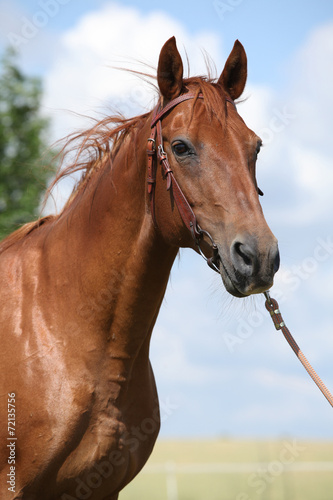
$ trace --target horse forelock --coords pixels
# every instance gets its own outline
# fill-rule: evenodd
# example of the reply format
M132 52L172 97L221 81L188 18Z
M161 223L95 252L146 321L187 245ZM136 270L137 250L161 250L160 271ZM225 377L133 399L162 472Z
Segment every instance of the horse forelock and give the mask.
M216 83L216 79L201 76L199 77L191 77L183 81L186 88L196 92L197 96L200 93L204 96L202 101L205 107L208 117L211 120L214 116L223 128L225 127L227 118L226 96L227 96L221 86ZM192 114L193 116L196 99L194 98Z

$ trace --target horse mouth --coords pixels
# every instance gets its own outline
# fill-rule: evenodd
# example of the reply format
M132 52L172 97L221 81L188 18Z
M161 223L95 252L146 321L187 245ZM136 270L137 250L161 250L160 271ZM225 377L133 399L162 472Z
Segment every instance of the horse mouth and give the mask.
M253 276L250 280L246 277L241 275L232 265L230 271L219 254L218 265L223 283L228 293L238 298L244 298L249 296L253 294L257 294L262 293L270 289L273 283L273 277L267 276L265 280L261 280L259 276Z
M278 271L280 263L279 251L276 238L272 238L269 245L261 245L265 249L260 251L256 238L250 235L240 236L234 239L230 245L222 245L216 244L211 235L206 231L199 228L201 233L205 234L209 239L211 243L210 250L207 246L207 240L205 250L209 249L210 257L207 257L198 243L198 251L204 258L207 262L210 268L219 273L221 277L226 290L232 295L239 298L243 298L253 294L257 294L262 293L270 289L273 283L274 274Z
M234 282L222 260L220 256L219 258L219 264L220 274L224 285L228 293L238 298L243 298L247 296L247 295L243 293L239 290Z

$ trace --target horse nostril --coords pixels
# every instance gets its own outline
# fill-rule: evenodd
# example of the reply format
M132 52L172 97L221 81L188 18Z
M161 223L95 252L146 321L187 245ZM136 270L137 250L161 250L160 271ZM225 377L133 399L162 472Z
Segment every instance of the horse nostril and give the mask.
M237 253L243 260L246 265L251 265L252 261L250 257L246 252L247 250L244 244L238 243L235 244L235 249Z
M240 242L236 241L232 244L231 251L231 257L235 268L244 275L249 276L253 274L254 266L256 259L255 253L251 246L245 243Z

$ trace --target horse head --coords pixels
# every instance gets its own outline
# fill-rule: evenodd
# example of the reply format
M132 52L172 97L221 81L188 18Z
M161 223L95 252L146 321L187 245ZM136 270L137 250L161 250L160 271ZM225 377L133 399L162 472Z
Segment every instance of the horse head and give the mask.
M245 51L240 42L236 41L219 78L215 81L204 78L184 78L182 59L177 49L175 39L171 38L163 47L160 54L157 75L158 84L161 96L161 139L163 152L167 156L170 168L197 220L199 227L204 229L204 237L200 247L209 258L212 240L216 244L217 266L227 291L237 297L263 292L272 286L274 275L279 267L279 254L277 241L266 223L259 200L260 191L256 179L256 162L262 141L245 123L238 113L234 101L242 95L247 77L247 59ZM156 224L166 242L182 247L189 246L200 251L175 206L175 197L172 189L165 190L165 172L159 171L156 178L155 209ZM192 97L186 100L186 94Z

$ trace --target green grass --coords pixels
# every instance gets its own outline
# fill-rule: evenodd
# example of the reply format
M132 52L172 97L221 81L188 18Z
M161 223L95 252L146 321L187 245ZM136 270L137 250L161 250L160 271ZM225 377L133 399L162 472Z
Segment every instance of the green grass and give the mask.
M120 500L329 500L333 500L333 442L323 442L299 441L289 438L274 441L236 440L221 439L206 441L158 441L151 457L144 469L120 495ZM325 466L329 466L331 470L325 470Z

